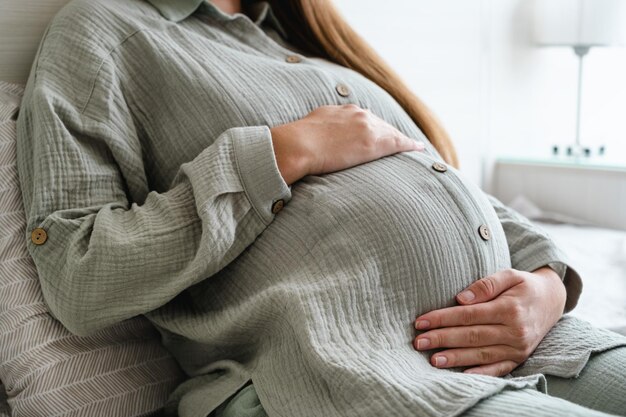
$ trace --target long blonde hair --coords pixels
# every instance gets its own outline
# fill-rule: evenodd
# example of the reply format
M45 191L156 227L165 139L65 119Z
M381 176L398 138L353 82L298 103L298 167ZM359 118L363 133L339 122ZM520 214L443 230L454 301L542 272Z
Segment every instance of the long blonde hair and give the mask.
M441 155L446 162L457 168L459 167L457 154L451 139L441 124L429 109L406 85L395 71L391 69L367 42L351 28L335 7L332 0L269 0L273 11L288 34L291 43L310 54L324 58L358 72L383 88L399 103Z

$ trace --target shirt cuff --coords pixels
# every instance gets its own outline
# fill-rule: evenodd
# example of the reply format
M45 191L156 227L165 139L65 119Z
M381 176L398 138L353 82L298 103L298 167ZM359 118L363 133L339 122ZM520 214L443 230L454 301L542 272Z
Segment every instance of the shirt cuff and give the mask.
M274 218L275 214L272 210L273 204L282 199L284 205L291 199L291 188L287 185L279 171L275 157L270 129L268 126L250 126L232 130L234 151L237 167L244 189L245 193L254 209L265 224L269 225Z
M557 272L561 278L565 286L567 295L564 311L565 314L573 310L577 304L582 290L582 280L578 272L572 267L566 254L559 249L550 241L544 240L528 246L522 251L512 258L512 267L519 270L530 272L547 265Z

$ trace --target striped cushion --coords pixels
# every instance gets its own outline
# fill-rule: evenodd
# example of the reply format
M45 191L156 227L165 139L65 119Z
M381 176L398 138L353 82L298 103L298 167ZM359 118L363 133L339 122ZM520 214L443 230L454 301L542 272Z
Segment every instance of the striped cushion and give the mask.
M98 417L154 415L165 403L169 395L183 379L184 375L173 358L160 342L160 335L144 317L139 316L88 337L74 336L51 316L42 296L35 266L27 251L24 213L16 168L16 142L15 121L24 88L21 86L0 81L0 202L0 323L0 379L4 384L13 417L83 416Z

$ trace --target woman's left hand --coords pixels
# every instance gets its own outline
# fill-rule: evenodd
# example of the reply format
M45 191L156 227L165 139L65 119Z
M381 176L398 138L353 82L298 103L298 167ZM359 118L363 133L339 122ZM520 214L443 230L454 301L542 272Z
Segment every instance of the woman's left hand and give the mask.
M546 334L562 316L566 299L566 290L558 274L549 267L545 266L532 272L506 269L476 281L456 297L461 305L432 311L418 317L415 322L416 329L426 331L414 340L416 350L427 350L439 348L450 348L431 355L431 364L439 368L470 367L463 372L495 376L502 376L508 374L529 357Z

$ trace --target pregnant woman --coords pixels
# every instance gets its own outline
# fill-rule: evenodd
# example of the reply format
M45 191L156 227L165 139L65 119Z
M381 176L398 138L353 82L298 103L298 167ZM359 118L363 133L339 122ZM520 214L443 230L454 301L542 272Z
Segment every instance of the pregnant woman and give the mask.
M509 415L568 416L625 414L626 339L561 314L574 308L580 293L580 278L545 233L467 180L458 169L452 142L421 102L342 19L330 1L74 0L55 17L44 37L29 79L18 122L18 166L28 218L28 246L37 266L45 299L56 318L75 334L86 334L137 315L145 315L160 331L163 342L190 377L173 392L164 411L167 416L274 416L291 417Z

